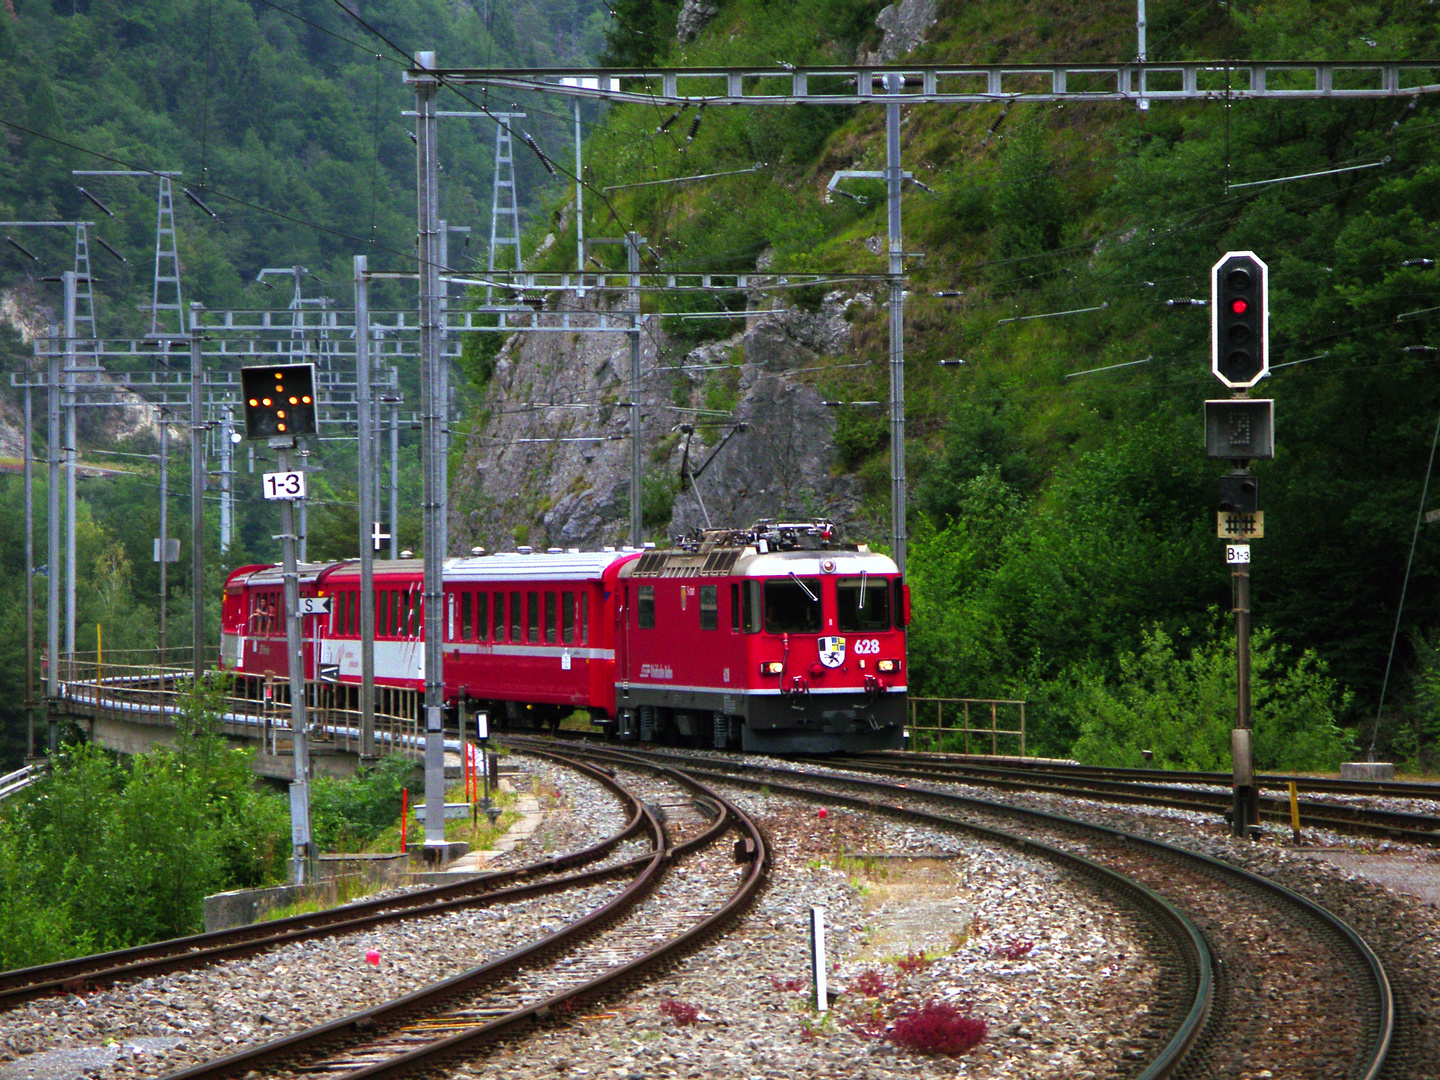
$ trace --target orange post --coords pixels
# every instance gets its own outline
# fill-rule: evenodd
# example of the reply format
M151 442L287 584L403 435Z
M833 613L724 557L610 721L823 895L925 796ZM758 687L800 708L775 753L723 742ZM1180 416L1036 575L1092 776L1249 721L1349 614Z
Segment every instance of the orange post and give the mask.
M402 854L406 853L406 836L408 821L408 788L402 788L402 810L400 828L400 851Z

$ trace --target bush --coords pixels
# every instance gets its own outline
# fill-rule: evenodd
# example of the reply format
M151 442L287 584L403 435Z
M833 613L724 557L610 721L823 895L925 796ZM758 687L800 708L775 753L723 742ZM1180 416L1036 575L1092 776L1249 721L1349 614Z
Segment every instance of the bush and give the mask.
M356 851L396 824L399 815L402 789L408 785L415 765L414 761L401 755L391 755L384 758L373 768L353 778L341 780L327 777L315 777L311 790L311 823L313 839L323 851Z
M971 1017L969 1005L963 1012L949 1003L930 1001L920 1008L897 1019L886 1037L901 1047L923 1053L957 1055L966 1053L982 1040L988 1030L985 1021Z
M1143 635L1140 652L1121 655L1119 683L1112 685L1093 673L1074 676L1069 703L1082 731L1073 754L1085 763L1142 766L1141 749L1153 750L1155 766L1207 770L1228 769L1236 700L1233 634L1217 619L1184 655L1172 638L1157 626ZM1267 629L1254 632L1251 643L1253 744L1256 768L1287 770L1333 770L1353 753L1352 737L1335 722L1349 701L1312 651L1288 658Z

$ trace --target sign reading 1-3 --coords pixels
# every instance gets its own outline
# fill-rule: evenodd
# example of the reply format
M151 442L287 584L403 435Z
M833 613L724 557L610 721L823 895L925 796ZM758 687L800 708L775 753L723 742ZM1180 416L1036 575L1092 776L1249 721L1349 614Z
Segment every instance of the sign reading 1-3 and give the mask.
M291 500L304 498L306 494L305 475L303 471L266 472L262 478L262 488L264 497L269 500Z

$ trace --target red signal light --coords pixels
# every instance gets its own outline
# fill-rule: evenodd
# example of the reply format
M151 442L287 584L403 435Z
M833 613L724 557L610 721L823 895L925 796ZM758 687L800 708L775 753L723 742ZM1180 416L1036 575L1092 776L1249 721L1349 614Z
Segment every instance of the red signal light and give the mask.
M1237 315L1243 315L1248 311L1249 305L1248 301L1243 298L1236 298L1231 303L1231 309Z

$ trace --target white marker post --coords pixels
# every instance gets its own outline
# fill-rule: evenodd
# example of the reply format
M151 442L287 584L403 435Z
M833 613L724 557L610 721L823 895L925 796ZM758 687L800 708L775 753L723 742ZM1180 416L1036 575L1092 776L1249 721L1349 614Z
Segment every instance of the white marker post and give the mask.
M823 1013L828 1010L828 989L827 985L824 908L816 906L811 908L812 968L817 1012Z

